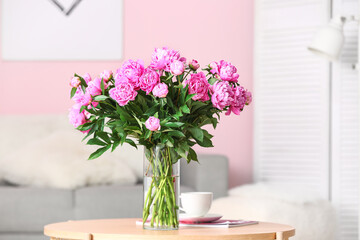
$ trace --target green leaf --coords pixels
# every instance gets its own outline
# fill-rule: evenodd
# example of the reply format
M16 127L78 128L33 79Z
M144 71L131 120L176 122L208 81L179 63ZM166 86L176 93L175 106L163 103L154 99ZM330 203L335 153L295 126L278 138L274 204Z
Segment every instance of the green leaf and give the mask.
M174 139L170 136L168 136L168 141L171 142L171 143L174 147L175 143Z
M83 112L87 107L88 106L81 106L80 111L79 109L79 113Z
M117 131L120 138L125 138L125 134L126 135L123 127L116 127L115 130Z
M147 139L151 136L152 132L153 131L147 130L146 131L144 138L145 139Z
M95 159L99 157L111 147L111 145L108 145L104 147L98 149L90 155L88 159L91 160Z
M144 114L144 115L149 116L153 116L158 110L158 108L159 104L155 104L155 105L148 109Z
M71 89L70 98L74 98L73 97L75 94L77 90L77 89L78 88L74 87Z
M184 149L180 148L175 148L175 150L179 155L185 159L187 159L187 155Z
M111 141L107 133L105 132L97 132L96 135L109 144L111 144Z
M161 132L157 132L159 131L156 132L152 135L154 140L160 139L158 138L161 136Z
M187 152L189 149L189 145L188 147L187 141L184 141L180 142L179 146Z
M174 130L176 131L171 131L167 134L170 136L181 137L185 137L184 133L183 133L180 131Z
M211 78L208 80L209 84L213 85L217 80L218 82L218 79L216 78Z
M143 126L142 127L142 123L133 113L133 115L137 122L141 130L142 130Z
M129 130L134 131L139 130L141 129L137 126L126 126L125 125L124 130Z
M133 140L128 138L124 141L126 142L132 146L136 148L137 148L137 146Z
M142 115L144 113L143 109L142 109L140 104L139 101L140 97L137 101L130 101L128 104L126 109L130 111L127 112L131 113L130 112L136 115ZM140 95L139 93L138 95Z
M190 113L190 110L186 104L184 105L180 108L184 113Z
M167 99L167 103L170 108L174 108L174 105L172 100L170 96L169 95L165 98Z
M179 110L177 110L175 114L172 116L177 120L181 119L179 118L183 116L182 112Z
M195 112L196 111L202 107L207 106L208 104L204 102L199 101L196 101L192 102L192 109L191 107L192 112Z
M168 127L180 127L184 125L184 123L180 122L166 122L168 123L164 123L163 126Z
M171 141L167 140L166 143L166 145L172 148L173 147L174 147L173 143Z
M191 148L189 148L188 155L188 156L190 159L195 161L198 162L198 158L196 152Z
M87 122L89 123L86 123L77 127L78 130L82 131L86 131L92 128L95 124L91 122Z
M113 141L111 153L112 152L120 145L120 139L117 139Z
M93 145L106 146L107 144L99 139L97 138L93 138L91 139L85 144L89 145Z
M104 129L104 125L105 125L104 119L100 119L100 117L97 122L98 129L101 131L105 130Z
M97 125L95 124L96 125L92 128L90 130L82 140L83 141L93 134L97 129Z
M93 110L96 109L91 105L92 108L91 109L87 108L86 111L92 114L97 115L97 111Z
M211 121L214 129L217 127L218 121L216 118L211 118Z
M160 101L160 106L163 107L166 105L167 105L167 99L166 98L162 98L158 100Z
M213 147L213 146L212 142L210 138L206 136L204 136L204 138L202 142L197 141L199 142L197 142L200 146L205 147Z
M202 142L204 138L204 135L202 129L201 129L197 127L192 127L194 128L190 128L188 129L191 134L194 138L196 140Z
M188 85L186 85L186 87L181 89L180 100L180 105L183 105L185 103L185 99L188 91Z
M115 120L117 121L108 122L107 124L109 127L116 126L122 126L126 123L120 120Z
M188 139L188 144L189 146L193 146L197 143L193 141Z
M103 101L109 98L108 96L103 95L100 95L96 96L92 99L95 101L100 102L98 101Z
M146 102L146 98L140 94L138 94L136 98L136 100L141 107L142 108L142 112L146 111L147 109L148 111L148 107Z
M84 94L86 91L86 87L83 85L81 85L81 88Z
M189 101L191 98L192 100L192 96L193 97L197 94L190 94L186 96L185 103Z
M101 82L101 86L100 84L101 87L102 93L104 96L105 91L104 86L104 81L102 77Z
M116 108L116 109L119 115L125 119L131 121L133 120L133 117L122 107L120 107L117 103Z
M74 74L74 76L79 78L81 83L81 86L87 87L88 86L86 82L83 77L79 76L78 74Z
M209 138L209 139L213 138L213 134L212 136L210 133L209 134L207 130L203 130L204 136L205 137Z
M172 160L172 164L176 163L181 157L181 155L180 157L172 146L170 149L170 155Z

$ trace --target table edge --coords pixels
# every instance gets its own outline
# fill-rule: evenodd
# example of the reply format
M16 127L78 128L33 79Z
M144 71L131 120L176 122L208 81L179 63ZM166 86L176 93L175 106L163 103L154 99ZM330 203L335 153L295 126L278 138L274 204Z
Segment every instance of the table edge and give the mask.
M96 233L74 232L65 232L46 228L53 225L67 222L59 222L45 225L43 231L44 235L53 238L61 238L77 240L87 240L98 239L114 239L118 240L123 239L154 239L154 235L117 234L105 233ZM263 237L260 239L274 239L279 240L283 239L285 240L291 237L295 236L295 228L289 225L277 223L273 223L288 227L289 227L289 230L275 232L244 234L239 234L217 235L218 234L210 235L206 235L206 239L218 239L221 235L221 239L246 239L252 236ZM198 238L203 236L188 234L190 235L167 235L157 235L155 239L179 239L183 237L190 238ZM91 219L89 220L75 220L78 221L86 221L107 220L111 219ZM135 220L138 218L123 218L130 220ZM270 222L258 222L261 223L272 223Z

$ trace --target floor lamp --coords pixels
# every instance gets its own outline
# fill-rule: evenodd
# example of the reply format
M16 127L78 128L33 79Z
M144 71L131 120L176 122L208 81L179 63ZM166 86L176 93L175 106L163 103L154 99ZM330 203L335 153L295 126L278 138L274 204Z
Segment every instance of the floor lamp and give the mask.
M333 61L337 61L339 58L342 48L343 48L345 36L344 35L343 28L345 23L351 21L355 21L359 23L359 19L357 17L353 16L346 17L342 16L337 16L332 18L328 24L328 25L320 29L316 34L313 39L312 43L308 46L308 50L309 50L315 54L320 56L328 60ZM353 63L352 67L357 70L360 69L358 63ZM358 41L358 58L360 58L360 41ZM359 223L358 228L360 231L360 213L359 216ZM360 93L360 80L359 82L359 95ZM360 27L358 35L360 37ZM358 98L360 107L360 97L359 100ZM359 238L360 240L360 233ZM360 108L359 111L360 114Z

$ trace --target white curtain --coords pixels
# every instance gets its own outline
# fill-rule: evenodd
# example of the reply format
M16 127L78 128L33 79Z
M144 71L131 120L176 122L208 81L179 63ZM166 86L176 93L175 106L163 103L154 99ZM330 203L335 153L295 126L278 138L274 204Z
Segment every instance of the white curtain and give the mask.
M347 24L345 30L346 40L341 63L331 64L311 53L306 49L317 30L327 24L333 14L358 15L359 11L357 0L287 0L257 0L255 8L255 90L255 147L254 151L255 163L254 172L256 181L264 181L305 185L325 198L331 200L337 208L339 224L339 240L358 240L358 233L359 145L358 73L352 70L350 63L357 62L357 26L354 22Z

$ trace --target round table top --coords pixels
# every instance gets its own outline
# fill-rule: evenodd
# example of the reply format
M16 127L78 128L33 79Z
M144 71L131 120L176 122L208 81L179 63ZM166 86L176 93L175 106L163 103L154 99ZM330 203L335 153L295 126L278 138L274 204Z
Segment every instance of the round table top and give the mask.
M179 230L164 231L146 230L142 228L142 225L136 225L136 221L141 219L108 219L94 220L72 221L49 224L44 227L44 234L54 239L91 240L117 240L124 239L149 240L153 239L166 240L197 239L197 240L206 239L225 239L229 240L242 239L249 239L266 240L271 239L282 240L286 240L290 237L295 235L295 229L291 226L273 223L261 222L259 224L229 228L214 228L180 227Z

